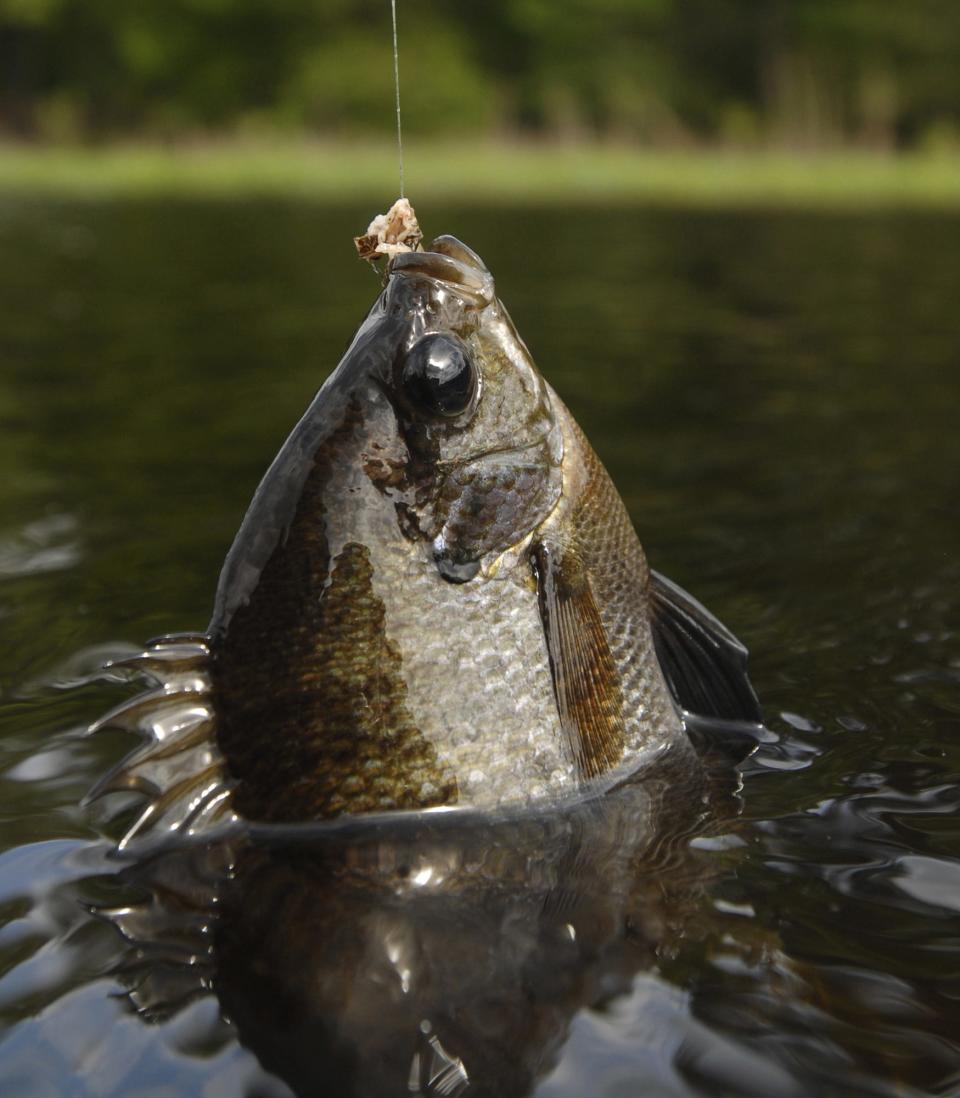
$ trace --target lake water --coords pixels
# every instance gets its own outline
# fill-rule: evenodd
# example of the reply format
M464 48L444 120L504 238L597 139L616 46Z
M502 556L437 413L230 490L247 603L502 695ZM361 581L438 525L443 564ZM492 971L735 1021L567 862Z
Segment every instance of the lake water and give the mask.
M771 736L743 767L739 793L729 773L694 811L680 780L615 801L600 818L571 815L508 824L369 831L239 855L228 844L130 868L107 856L121 828L110 800L77 807L93 780L133 745L122 732L84 737L86 725L130 691L98 668L158 633L205 627L220 564L261 473L352 335L378 288L349 242L373 211L278 202L45 204L4 199L0 208L0 1094L15 1096L378 1094L612 1096L960 1095L960 313L960 217L951 215L424 208L427 233L454 232L480 251L539 366L572 408L620 487L652 564L699 597L744 640ZM443 864L452 884L414 896L398 877L422 884ZM393 878L376 888L363 873L389 863Z

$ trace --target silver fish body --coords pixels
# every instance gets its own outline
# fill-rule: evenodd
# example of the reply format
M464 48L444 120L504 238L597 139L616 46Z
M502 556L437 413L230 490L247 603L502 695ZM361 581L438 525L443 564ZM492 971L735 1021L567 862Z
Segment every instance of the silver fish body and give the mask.
M683 710L758 721L742 645L693 599L649 570L629 517L609 477L566 407L540 375L494 291L492 277L475 253L451 237L440 237L425 251L395 257L389 280L341 361L277 456L257 492L225 563L208 632L203 637L161 640L159 648L180 646L185 664L144 656L158 679L168 727L171 708L195 706L179 771L175 735L153 735L167 763L160 769L152 751L149 703L132 719L126 706L99 723L134 723L148 736L147 748L120 766L101 788L138 787L154 798L134 830L161 819L169 830L199 829L230 814L264 821L301 821L348 813L458 806L485 808L553 800L607 787L673 748L686 751ZM168 700L185 675L195 696Z

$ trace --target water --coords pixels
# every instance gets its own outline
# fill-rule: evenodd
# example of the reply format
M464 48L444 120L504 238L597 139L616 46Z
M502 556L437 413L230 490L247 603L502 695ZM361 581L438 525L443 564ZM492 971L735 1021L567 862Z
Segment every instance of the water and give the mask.
M724 768L703 802L678 781L638 789L601 812L476 828L380 831L244 852L217 846L130 869L107 857L117 805L77 806L92 781L131 745L121 733L84 739L83 728L125 692L97 668L157 633L205 626L220 563L259 476L365 313L377 282L350 254L349 231L363 227L371 210L276 203L43 204L4 200L0 217L0 1093L20 1096L345 1093L584 1095L960 1095L960 695L958 472L960 219L951 216L424 209L427 231L454 231L481 252L539 365L570 405L617 480L653 565L701 597L752 649L752 675L773 736L745 766L739 795ZM448 893L415 890L440 869L467 882ZM390 871L377 888L357 870L373 860Z

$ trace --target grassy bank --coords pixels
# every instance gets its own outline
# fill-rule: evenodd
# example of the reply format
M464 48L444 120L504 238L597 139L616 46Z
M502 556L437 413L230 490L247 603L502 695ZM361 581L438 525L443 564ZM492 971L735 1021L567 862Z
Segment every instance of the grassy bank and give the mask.
M924 157L845 152L825 154L748 153L725 151L653 152L614 147L488 144L478 142L459 144L412 144L405 150L407 192L416 202L425 198L493 202L593 202L720 206L792 205L822 207L960 207L960 154ZM394 196L398 174L395 147L383 145L309 143L261 144L229 142L166 147L116 146L94 149L0 145L0 194L41 195L100 198L166 194L238 197L249 195L307 196L320 199L367 198L381 204Z

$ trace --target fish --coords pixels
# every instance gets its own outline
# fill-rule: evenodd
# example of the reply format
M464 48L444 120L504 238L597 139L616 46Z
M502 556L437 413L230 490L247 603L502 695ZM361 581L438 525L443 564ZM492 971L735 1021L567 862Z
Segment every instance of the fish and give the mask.
M194 835L230 819L290 824L351 814L465 808L489 810L599 795L667 756L694 755L688 713L731 722L759 723L763 718L748 676L746 648L703 605L649 567L624 502L571 412L541 374L496 293L492 274L474 250L445 234L424 248L399 250L389 257L385 283L347 350L265 473L224 562L207 631L161 637L114 666L152 676L156 687L121 704L93 725L139 731L146 743L102 778L88 797L119 790L140 792L148 802L121 842L152 830Z

